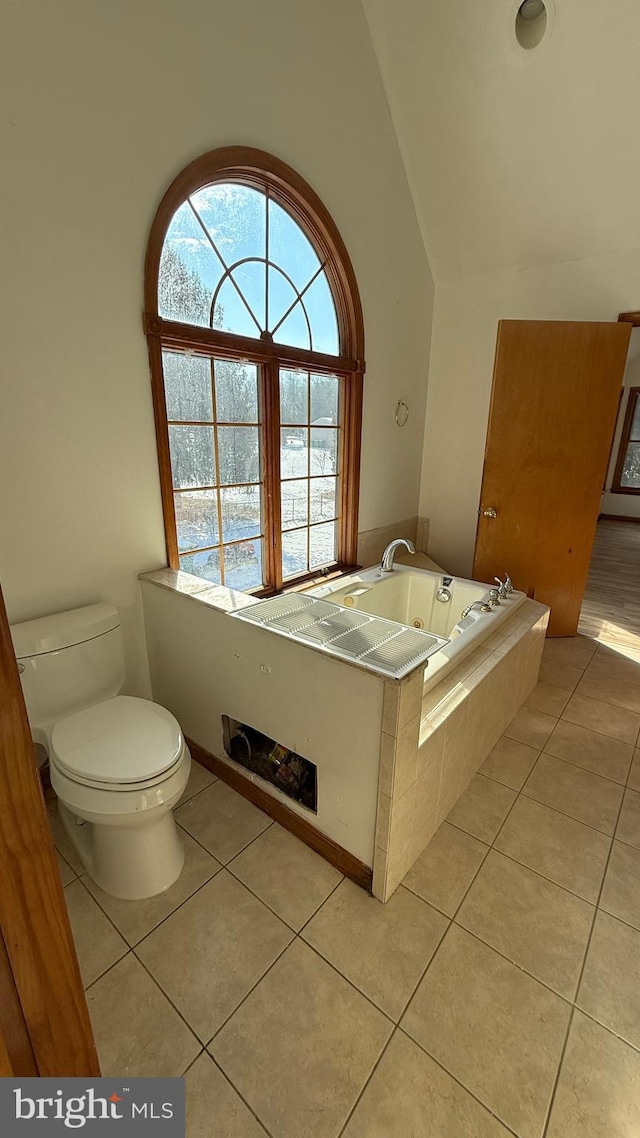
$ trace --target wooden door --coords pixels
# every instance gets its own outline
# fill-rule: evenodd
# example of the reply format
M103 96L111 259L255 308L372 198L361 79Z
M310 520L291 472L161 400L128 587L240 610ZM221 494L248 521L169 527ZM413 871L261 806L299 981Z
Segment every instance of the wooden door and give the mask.
M0 1075L97 1076L100 1072L87 1007L50 831L4 604L0 590Z
M630 324L502 321L499 325L474 562L473 578L489 582L509 571L516 588L552 607L548 635L565 636L576 634L615 421L631 329Z

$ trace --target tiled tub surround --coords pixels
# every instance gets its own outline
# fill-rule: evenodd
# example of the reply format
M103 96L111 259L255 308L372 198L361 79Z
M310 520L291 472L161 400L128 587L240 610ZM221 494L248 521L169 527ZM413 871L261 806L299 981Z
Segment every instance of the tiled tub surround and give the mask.
M399 683L385 681L373 882L373 894L386 903L470 783L505 729L537 684L549 612L548 607L528 599L487 640L436 686L423 695L423 678L420 670ZM496 810L500 810L500 799L511 792L495 784Z
M142 575L143 600L154 698L173 711L188 736L224 761L222 718L225 714L247 723L314 762L318 769L318 816L261 782L263 788L373 870L373 893L380 901L388 900L536 683L548 614L544 606L528 600L438 686L423 696L424 669L420 667L400 682L390 681L249 624L227 620L227 613L239 605L256 603L251 598L168 569ZM418 553L422 565L429 560Z

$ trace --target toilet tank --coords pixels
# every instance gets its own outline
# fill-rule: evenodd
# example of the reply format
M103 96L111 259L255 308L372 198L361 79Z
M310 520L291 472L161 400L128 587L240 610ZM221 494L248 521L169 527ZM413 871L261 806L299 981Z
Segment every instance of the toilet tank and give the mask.
M96 604L10 626L29 719L34 739L48 747L50 732L58 720L83 708L113 697L121 691L125 676L119 612L109 604Z

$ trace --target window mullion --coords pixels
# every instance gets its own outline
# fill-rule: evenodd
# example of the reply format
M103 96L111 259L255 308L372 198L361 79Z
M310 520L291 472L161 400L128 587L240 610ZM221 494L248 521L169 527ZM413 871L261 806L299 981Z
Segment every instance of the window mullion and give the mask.
M277 360L270 360L263 365L263 429L264 433L263 462L263 473L265 490L264 501L264 528L266 577L265 585L278 591L282 589L282 554L280 439L279 364Z

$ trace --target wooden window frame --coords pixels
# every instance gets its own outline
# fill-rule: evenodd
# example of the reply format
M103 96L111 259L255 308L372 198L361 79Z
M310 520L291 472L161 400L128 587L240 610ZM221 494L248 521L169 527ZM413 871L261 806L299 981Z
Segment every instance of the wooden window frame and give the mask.
M162 363L162 350L190 351L204 356L256 363L262 374L264 462L264 576L268 584L252 592L262 596L297 586L320 575L318 568L282 581L279 458L280 451L279 368L284 367L335 375L342 379L340 463L340 507L336 563L331 563L330 573L356 568L364 361L364 324L355 273L342 238L327 209L307 182L285 163L266 152L248 147L223 147L198 157L179 174L163 197L152 224L146 253L144 329L148 344L168 565L180 569ZM335 306L340 350L339 356L274 343L269 336L254 339L215 329L168 320L159 315L158 290L160 263L165 236L175 212L192 193L216 182L230 182L264 190L289 212L311 242L322 261Z
M640 387L631 387L629 393L622 434L619 445L617 459L611 486L611 493L620 494L640 495L640 488L621 486L621 480L626 456L630 440L631 430L636 408L640 400Z

